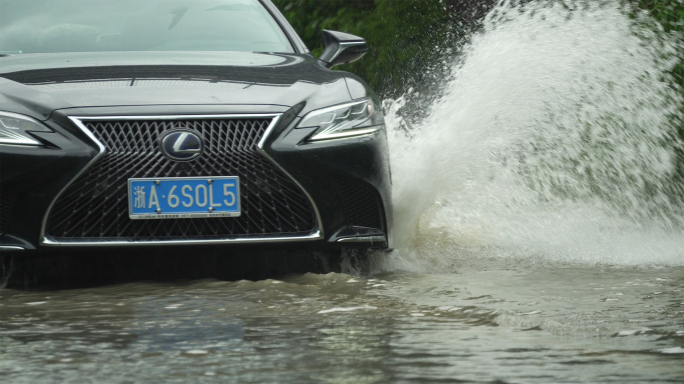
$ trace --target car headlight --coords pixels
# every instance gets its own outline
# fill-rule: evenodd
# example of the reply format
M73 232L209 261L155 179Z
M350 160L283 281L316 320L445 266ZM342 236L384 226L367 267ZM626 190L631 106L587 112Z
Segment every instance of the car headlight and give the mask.
M369 134L378 131L382 127L373 123L375 110L373 103L369 98L357 101L322 109L311 112L304 117L297 128L304 128L319 127L309 140L314 141L336 139Z
M37 146L42 146L42 143L29 134L29 132L53 132L52 130L39 122L29 117L17 114L4 112L0 112L0 144L22 145Z

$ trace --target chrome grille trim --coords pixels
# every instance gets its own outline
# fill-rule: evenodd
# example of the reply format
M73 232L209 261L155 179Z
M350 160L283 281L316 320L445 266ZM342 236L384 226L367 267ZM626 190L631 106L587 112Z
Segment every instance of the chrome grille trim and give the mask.
M243 244L309 241L320 240L324 238L322 227L322 222L319 210L308 191L264 150L264 145L282 116L282 113L269 114L185 115L120 116L98 116L80 117L76 116L68 117L99 149L98 154L66 184L54 198L47 209L42 221L40 236L40 245L51 246L87 247L94 246L128 246L135 245L144 246L165 245L222 244L239 243ZM88 120L106 120L110 121L123 120L176 120L199 119L239 119L241 118L269 118L273 119L258 144L258 151L276 167L289 177L293 183L299 187L310 202L315 214L315 227L311 234L304 236L268 236L258 237L210 240L175 240L141 241L104 240L100 241L57 241L46 235L46 230L49 216L57 201L72 184L104 156L106 152L106 148L82 122Z

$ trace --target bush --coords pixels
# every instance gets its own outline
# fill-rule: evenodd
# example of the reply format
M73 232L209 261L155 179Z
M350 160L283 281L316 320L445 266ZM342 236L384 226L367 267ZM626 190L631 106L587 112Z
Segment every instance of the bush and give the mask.
M318 56L322 51L321 29L337 30L365 37L369 45L369 52L361 61L344 66L344 70L355 73L367 80L374 89L384 97L396 97L402 94L409 88L425 80L426 68L432 67L453 52L448 41L459 42L464 28L454 28L461 25L459 2L452 1L418 0L357 0L353 1L345 0L273 0L303 39L314 55Z
M638 4L643 9L649 11L650 15L660 23L666 33L684 33L684 3L680 0L640 0ZM680 91L684 92L684 51L679 53L683 58L672 70L672 74L677 86ZM676 185L684 184L684 150L677 146L677 179L672 181ZM684 142L684 122L678 121L678 139ZM684 115L684 105L682 105L682 113L679 115Z
M321 29L337 30L362 36L368 41L370 51L362 60L340 68L357 74L366 79L382 98L397 98L412 88L418 89L423 94L411 96L401 113L414 121L421 119L431 102L438 96L461 46L467 42L467 35L477 27L477 23L492 7L497 0L273 0L301 36L314 55L318 56L322 52ZM684 2L680 0L621 0L630 2L647 11L661 25L666 33L684 33ZM681 146L675 146L677 151L677 175L670 185L674 200L684 182L684 151ZM672 69L675 88L684 93L684 59ZM672 139L684 142L684 122L678 121L678 131ZM684 116L684 106L680 116Z

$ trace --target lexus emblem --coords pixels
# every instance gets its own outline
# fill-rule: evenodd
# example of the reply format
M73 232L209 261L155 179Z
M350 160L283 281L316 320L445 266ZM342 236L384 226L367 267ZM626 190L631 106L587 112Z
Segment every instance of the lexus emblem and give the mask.
M196 159L202 154L204 145L201 137L197 132L186 130L173 130L165 133L161 138L160 148L162 153L171 160L180 161L188 161Z

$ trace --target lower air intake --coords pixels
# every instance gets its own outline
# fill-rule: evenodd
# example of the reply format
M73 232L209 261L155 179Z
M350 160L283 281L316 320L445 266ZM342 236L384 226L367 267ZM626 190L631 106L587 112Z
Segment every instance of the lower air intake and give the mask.
M347 225L382 230L383 226L381 202L373 188L360 183L348 180L339 180L338 182L340 197L344 212Z

